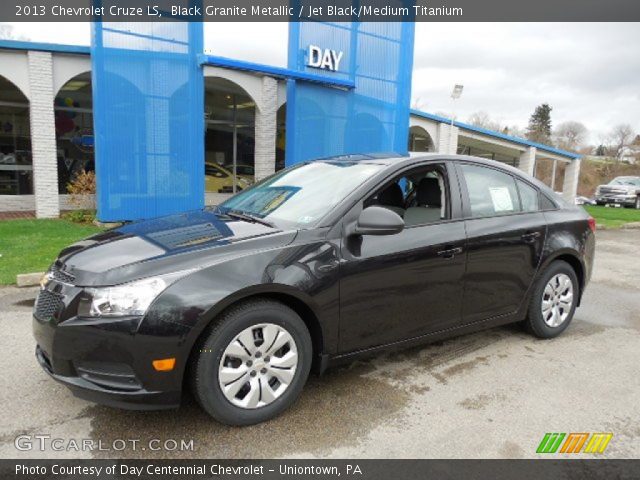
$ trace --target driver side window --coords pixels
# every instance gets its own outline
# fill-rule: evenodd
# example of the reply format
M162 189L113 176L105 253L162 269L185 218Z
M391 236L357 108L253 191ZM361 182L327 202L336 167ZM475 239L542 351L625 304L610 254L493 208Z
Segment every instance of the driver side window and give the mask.
M374 205L386 208L400 215L405 220L405 227L409 227L434 223L450 218L449 197L445 165L437 164L410 170L396 177L391 181L386 183L364 202L364 208Z

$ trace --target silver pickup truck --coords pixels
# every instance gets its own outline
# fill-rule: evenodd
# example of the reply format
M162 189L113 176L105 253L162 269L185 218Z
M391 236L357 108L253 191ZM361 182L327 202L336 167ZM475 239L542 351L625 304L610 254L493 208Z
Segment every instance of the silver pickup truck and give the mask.
M607 184L598 186L595 193L595 197L597 205L615 204L640 209L640 176L621 176L613 179Z

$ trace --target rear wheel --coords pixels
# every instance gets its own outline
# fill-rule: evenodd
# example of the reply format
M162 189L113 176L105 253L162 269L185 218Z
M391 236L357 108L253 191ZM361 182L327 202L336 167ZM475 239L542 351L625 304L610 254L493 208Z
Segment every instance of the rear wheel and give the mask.
M312 356L312 342L305 324L296 313L281 303L267 300L253 300L231 308L204 334L192 366L192 389L197 400L204 410L217 420L228 425L249 425L268 420L280 414L298 398L310 371Z
M545 270L536 283L529 308L526 324L529 331L539 338L552 338L561 334L569 325L574 315L579 294L579 283L575 272L569 264L563 261L555 261Z

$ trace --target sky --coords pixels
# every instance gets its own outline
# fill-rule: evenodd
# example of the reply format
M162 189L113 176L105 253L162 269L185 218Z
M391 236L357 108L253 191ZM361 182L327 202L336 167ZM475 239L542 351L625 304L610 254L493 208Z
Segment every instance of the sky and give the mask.
M629 123L636 132L640 132L640 24L633 23L429 23L416 23L412 96L413 105L431 113L454 114L460 121L466 121L473 112L483 111L502 125L525 127L534 108L543 102L552 105L552 121L554 125L570 120L581 121L589 130L589 141L593 144L602 143L615 124ZM287 23L206 23L205 28L205 49L207 53L279 66L286 66ZM91 25L79 23L14 23L12 33L33 41L89 45ZM453 103L449 95L455 83L465 85L462 97Z

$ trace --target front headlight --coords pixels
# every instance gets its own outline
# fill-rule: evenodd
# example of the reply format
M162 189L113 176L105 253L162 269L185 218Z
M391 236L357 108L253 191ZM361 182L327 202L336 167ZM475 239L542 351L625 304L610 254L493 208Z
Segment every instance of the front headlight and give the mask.
M170 285L189 272L179 272L167 275L152 277L128 283L109 287L91 288L86 288L78 309L78 315L86 317L104 317L143 316L156 297Z

